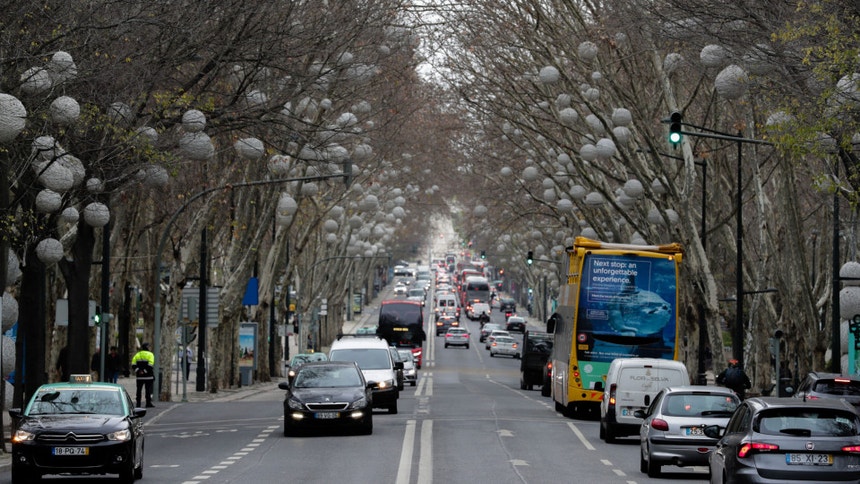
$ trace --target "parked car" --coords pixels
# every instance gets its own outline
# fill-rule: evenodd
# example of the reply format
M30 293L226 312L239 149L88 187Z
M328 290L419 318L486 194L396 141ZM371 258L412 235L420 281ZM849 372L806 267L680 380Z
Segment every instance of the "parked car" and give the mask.
M709 453L713 451L717 440L704 435L704 428L709 425L724 428L738 405L740 400L733 391L724 387L702 386L681 386L665 388L660 391L646 410L636 410L635 416L643 419L640 429L640 471L647 473L649 477L659 477L663 465L691 466L696 465L707 465Z
M464 346L467 350L470 346L470 335L467 329L455 327L448 330L445 335L444 346L446 349L450 346Z
M856 408L860 409L860 378L854 376L844 375L833 373L810 372L800 385L793 396L797 398L806 399L842 399L852 404Z
M417 382L417 369L414 357L412 351L408 349L398 349L403 363L403 371L404 381L409 383L412 386L416 386Z
M526 322L524 318L517 316L512 316L507 319L506 326L506 330L513 332L517 332L524 333L526 328Z
M764 397L747 399L740 404L724 429L717 425L705 427L704 432L708 437L720 439L709 459L710 482L715 483L743 482L748 483L786 483L803 481L853 483L860 482L860 419L850 403L832 399L806 399Z
M506 355L511 356L515 359L520 359L520 348L515 339L509 336L497 336L492 343L490 349L490 356L493 357L497 355Z
M373 429L372 418L372 389L377 382L367 382L358 366L355 362L310 362L301 367L292 383L286 382L279 383L279 388L287 391L284 403L284 436L292 436L304 429L338 426L355 428L363 434L371 434Z
M502 329L501 325L494 323L486 323L481 329L479 340L481 343L485 342L487 337L492 331L496 330L500 330Z
M509 332L505 330L498 329L491 331L485 340L485 349L489 350L492 344L497 336L510 336Z

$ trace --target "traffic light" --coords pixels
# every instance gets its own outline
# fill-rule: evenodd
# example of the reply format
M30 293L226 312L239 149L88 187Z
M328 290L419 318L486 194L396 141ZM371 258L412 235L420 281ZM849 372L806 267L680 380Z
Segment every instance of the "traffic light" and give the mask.
M94 314L92 316L93 322L95 326L99 326L101 321L101 310L100 306L96 306Z
M682 114L676 111L671 113L670 118L669 141L673 146L677 146L681 142L682 138Z
M486 253L483 249L480 254L481 259L486 259Z
M528 265L532 265L533 261L533 251L528 251L527 253L527 257L526 261Z

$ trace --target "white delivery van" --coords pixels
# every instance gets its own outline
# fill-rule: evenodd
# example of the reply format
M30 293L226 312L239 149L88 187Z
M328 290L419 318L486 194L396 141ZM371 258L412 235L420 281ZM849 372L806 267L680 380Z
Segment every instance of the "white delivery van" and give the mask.
M684 364L678 361L652 358L617 358L611 362L605 381L604 393L600 408L600 438L611 444L617 436L638 435L642 419L633 416L636 410L645 410L660 390L670 386L685 386L690 384L688 372Z
M341 335L332 344L329 354L329 361L353 361L357 363L368 383L373 383L372 390L372 408L387 408L389 413L394 414L398 413L398 405L399 391L397 385L397 370L403 370L403 363L399 361L395 362L390 352L389 345L385 340L375 337L347 337L352 335Z

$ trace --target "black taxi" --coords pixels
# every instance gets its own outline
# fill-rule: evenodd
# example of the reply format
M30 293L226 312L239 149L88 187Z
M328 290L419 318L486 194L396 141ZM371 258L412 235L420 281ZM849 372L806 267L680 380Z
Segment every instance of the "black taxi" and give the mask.
M121 482L130 482L143 477L144 435L142 420L146 413L145 409L134 407L132 400L124 388L118 384L92 382L90 375L72 375L69 383L51 383L40 386L24 409L10 409L9 413L13 420L12 447L12 482L16 484L31 482L46 474L72 474L85 475L118 474Z

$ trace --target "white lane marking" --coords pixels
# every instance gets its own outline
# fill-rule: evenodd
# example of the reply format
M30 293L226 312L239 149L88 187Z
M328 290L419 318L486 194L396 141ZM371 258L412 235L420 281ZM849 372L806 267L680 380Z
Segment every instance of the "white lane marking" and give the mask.
M425 391L424 395L427 397L432 397L433 393L433 387L434 381L432 377L431 377L426 380L429 380L425 387Z
M586 438L582 432L576 427L574 423L568 421L567 424L575 434L585 447L589 450L595 450L595 449Z
M612 466L612 465L611 461L605 459L601 459L601 463L602 463L607 466Z
M427 380L427 375L426 375L421 378L420 378L415 390L414 395L417 397L421 396Z
M615 474L619 476L626 476L626 475L622 470L615 468L613 469L612 469Z
M418 484L431 484L433 481L433 459L432 446L433 420L424 420L422 424L420 444L420 451L418 471Z
M404 434L404 438L401 451L401 455L396 480L396 484L409 484L411 475L412 460L415 434L416 420L407 420L406 427Z
M513 459L509 461L513 466L529 466L528 462L524 460L518 459Z
M504 429L500 429L496 431L499 435L499 437L514 437L514 433L510 430Z

